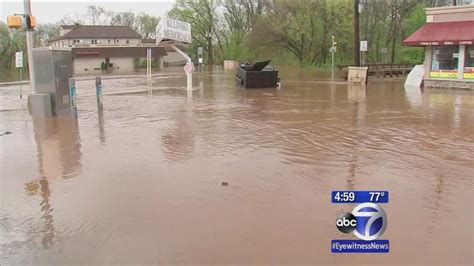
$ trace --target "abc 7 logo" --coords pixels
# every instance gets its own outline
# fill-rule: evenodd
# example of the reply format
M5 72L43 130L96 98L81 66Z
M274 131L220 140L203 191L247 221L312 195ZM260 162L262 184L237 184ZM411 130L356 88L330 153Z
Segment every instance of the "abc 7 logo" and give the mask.
M355 236L356 236L360 239L369 241L377 239L382 236L387 226L387 218L386 214L382 208L378 205L373 203L362 203L354 208L353 213L345 212L338 216L336 223L338 230L344 233L349 233L353 232Z

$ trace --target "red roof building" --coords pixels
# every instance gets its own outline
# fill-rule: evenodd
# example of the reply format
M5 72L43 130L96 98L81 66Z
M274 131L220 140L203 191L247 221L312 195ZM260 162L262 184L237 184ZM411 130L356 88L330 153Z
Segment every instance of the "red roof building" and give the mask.
M442 87L457 81L455 87L460 86L464 88L474 89L474 5L467 5L432 8L426 8L427 19L427 23L402 42L407 46L421 46L425 47L425 85L436 87Z

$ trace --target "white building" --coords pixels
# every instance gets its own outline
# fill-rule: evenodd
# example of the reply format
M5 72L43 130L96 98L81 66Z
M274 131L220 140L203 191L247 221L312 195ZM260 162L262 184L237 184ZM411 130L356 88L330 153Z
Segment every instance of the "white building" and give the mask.
M89 74L95 74L104 72L111 73L129 73L134 72L145 66L146 52L147 48L152 48L152 54L153 66L162 68L165 65L174 65L179 64L183 61L182 57L178 56L173 51L169 52L162 47L158 47L153 40L142 40L141 35L127 26L103 26L81 25L64 25L60 27L60 35L49 40L49 45L53 47L72 47L73 65L74 75Z
M110 47L133 46L138 46L141 42L141 36L134 30L127 26L102 26L80 25L64 25L60 27L60 35L48 41L52 47Z

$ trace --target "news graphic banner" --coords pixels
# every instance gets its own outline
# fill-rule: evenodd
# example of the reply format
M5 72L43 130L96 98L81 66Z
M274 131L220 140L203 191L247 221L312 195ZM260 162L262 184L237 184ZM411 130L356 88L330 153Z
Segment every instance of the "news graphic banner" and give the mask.
M191 24L186 22L166 17L162 17L156 29L156 43L158 44L162 41L169 40L176 41L188 44L192 42L191 29Z
M332 191L332 203L363 203L367 202L380 203L388 203L389 193L388 191Z
M339 215L336 220L336 227L341 233L353 235L354 239L340 239L332 240L331 245L331 249L333 253L388 253L390 248L389 240L380 239L386 230L388 222L387 215L381 205L389 202L389 191L333 191L331 194L331 201L335 204L358 204L353 208L351 212L344 212Z

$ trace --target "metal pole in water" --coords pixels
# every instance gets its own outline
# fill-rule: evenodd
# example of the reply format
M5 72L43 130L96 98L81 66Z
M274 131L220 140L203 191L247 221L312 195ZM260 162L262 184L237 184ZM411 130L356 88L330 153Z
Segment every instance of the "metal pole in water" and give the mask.
M332 46L331 46L330 50L332 57L331 77L331 81L334 82L334 65L335 59L336 47L335 36L333 35L331 35L332 42Z
M97 103L99 107L102 107L102 86L101 77L96 77L96 91Z
M332 76L332 80L331 78L332 82L334 82L334 51L332 54L332 74L331 72Z
M76 91L75 80L74 78L70 78L69 81L69 87L70 99L71 107L76 107Z
M151 96L152 91L151 84L152 86L151 65L151 48L148 48L147 51L147 78L148 92Z
M146 53L146 69L147 73L146 74L148 94L149 94L149 51L147 48Z
M20 99L22 99L22 77L23 67L21 67L20 70Z
M147 86L150 86L150 65L149 67L150 61L149 62L150 57L150 50L146 49L146 82ZM150 90L150 88L147 89Z

